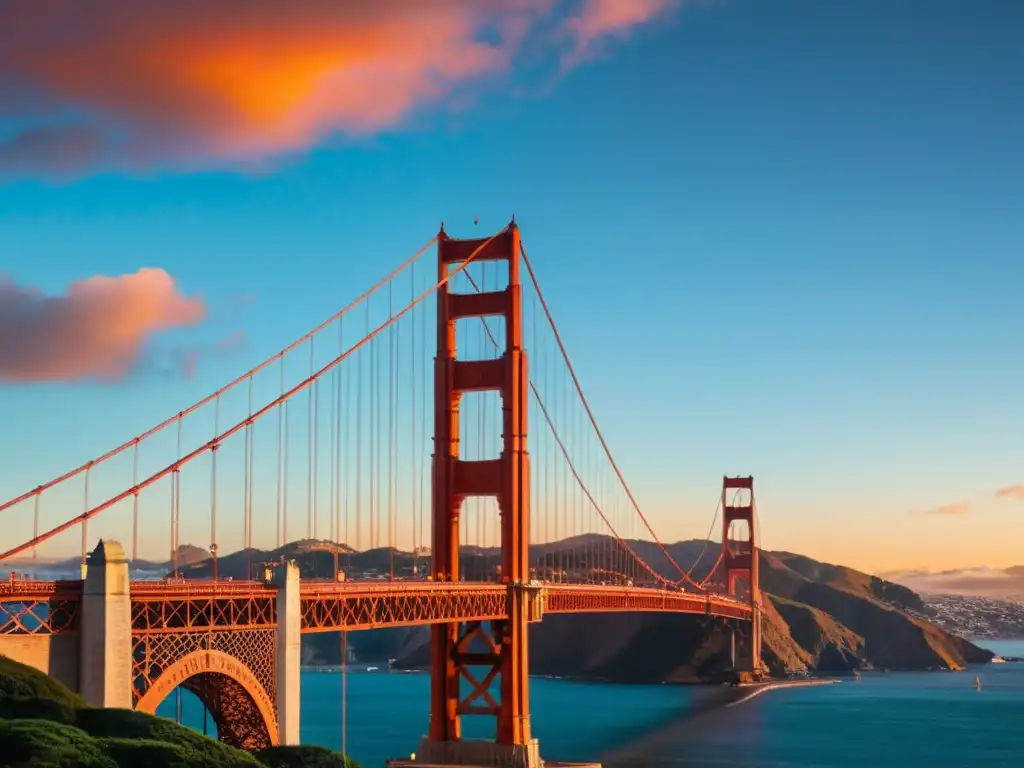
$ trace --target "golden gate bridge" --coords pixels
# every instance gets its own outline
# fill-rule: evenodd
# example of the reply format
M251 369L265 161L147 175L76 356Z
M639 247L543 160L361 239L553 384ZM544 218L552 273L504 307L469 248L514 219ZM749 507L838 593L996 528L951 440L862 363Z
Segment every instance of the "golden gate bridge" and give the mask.
M443 231L340 312L275 355L186 409L99 457L0 504L8 545L0 555L12 568L12 577L0 584L0 653L48 671L96 706L130 707L151 713L178 686L196 693L213 719L221 740L248 749L299 742L299 635L409 625L431 626L429 731L415 757L422 764L541 765L529 722L528 625L551 613L651 611L719 617L731 623L733 668L746 676L760 674L760 610L753 477L724 477L719 505L723 548L699 580L693 563L679 564L660 539L627 482L594 415L514 222L489 238L453 239ZM225 546L254 557L304 536L312 547L334 550L337 564L331 579L301 579L295 563L282 562L259 579L221 579L217 568ZM13 569L78 550L82 578L51 581L16 577ZM209 578L184 578L183 545L207 539ZM494 742L462 739L461 719L470 715L495 719ZM168 558L163 579L130 580L128 563ZM372 574L351 567L351 553L378 550L388 567ZM397 553L424 554L425 572L395 567ZM487 568L464 568L467 552L492 554ZM657 562L638 553L638 539L654 542Z

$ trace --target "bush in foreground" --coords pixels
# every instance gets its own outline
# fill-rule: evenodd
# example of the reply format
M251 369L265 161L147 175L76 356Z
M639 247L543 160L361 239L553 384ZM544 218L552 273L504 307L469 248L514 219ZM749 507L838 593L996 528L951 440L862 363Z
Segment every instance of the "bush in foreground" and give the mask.
M59 682L40 672L0 655L0 718L11 719L37 718L67 724L74 724L77 709L85 707L84 701Z
M76 725L90 736L100 739L115 739L119 742L113 749L124 756L130 744L138 744L140 755L129 760L118 759L118 765L130 766L141 765L146 753L157 755L152 745L161 744L176 748L163 753L170 762L148 762L154 766L202 766L212 768L258 768L262 764L249 753L226 745L167 719L125 709L84 708L79 710Z
M67 725L39 719L0 720L0 743L3 751L2 755L3 765L9 768L119 768L118 763L105 751L104 746L77 728Z
M129 710L93 708L86 706L83 700L57 681L34 669L0 655L0 763L7 768L261 768L359 768L355 762L325 748L309 746L271 747L254 755L226 745L167 719Z
M255 753L256 758L264 765L270 768L362 768L354 760L338 752L320 746L278 746L260 750Z

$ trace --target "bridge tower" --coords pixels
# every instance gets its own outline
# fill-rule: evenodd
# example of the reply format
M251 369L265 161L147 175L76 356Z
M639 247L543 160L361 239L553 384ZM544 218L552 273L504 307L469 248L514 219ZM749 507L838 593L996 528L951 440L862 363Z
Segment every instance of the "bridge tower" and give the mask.
M746 597L753 609L749 632L742 632L736 624L732 627L730 640L733 665L736 673L758 676L761 668L761 598L759 586L759 567L753 477L727 477L723 478L721 506L723 513L722 521L723 563L727 593L730 597L739 598ZM729 542L730 529L733 522L745 523L746 539ZM730 503L729 491L739 492L734 493L736 504Z
M503 290L465 294L454 293L447 282L437 293L437 354L435 362L435 410L432 503L432 579L441 582L459 581L459 519L464 500L472 496L495 497L500 515L501 579L508 587L507 616L486 628L482 621L433 625L429 737L422 743L415 759L426 763L525 766L540 765L537 743L530 734L527 635L528 621L539 618L537 592L529 587L528 544L530 469L527 448L528 371L523 343L520 268L520 233L514 222L493 238L462 240L449 238L442 229L438 242L438 280L443 280L466 261L505 261L508 266L508 284ZM503 429L501 454L498 459L473 461L460 459L459 426L460 398L465 392L498 391L502 402ZM462 318L497 316L504 318L505 344L502 356L492 360L457 360L456 322ZM496 742L462 740L460 716L487 715L496 717ZM497 677L500 694L497 702L490 690ZM471 691L464 697L459 686L465 678Z

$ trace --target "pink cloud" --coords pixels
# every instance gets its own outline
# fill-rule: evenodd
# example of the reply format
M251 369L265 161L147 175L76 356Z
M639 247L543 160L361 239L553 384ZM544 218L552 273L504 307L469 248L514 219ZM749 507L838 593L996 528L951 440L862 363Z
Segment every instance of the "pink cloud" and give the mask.
M0 172L57 174L79 172L95 167L184 167L225 162L254 162L308 148L334 135L363 135L401 124L416 108L457 94L462 100L467 85L508 71L521 49L551 36L530 34L539 28L567 26L579 52L606 35L617 35L666 13L676 0L349 0L331 3L320 0L132 0L128 12L120 0L34 0L25 3L3 0L3 40L0 46L0 117L28 127L0 141Z
M246 339L246 334L241 330L237 330L230 335L219 340L216 344L216 349L222 353L231 353L239 350L245 345Z
M971 505L967 502L958 502L933 509L928 511L928 514L946 516L958 516L968 514Z
M180 364L181 374L186 378L190 380L194 379L197 373L199 361L201 356L201 351L196 348L190 348L183 352L180 359Z
M995 496L1000 499L1019 500L1024 501L1024 485L1015 485L1000 489L995 492Z
M221 338L211 344L180 349L173 353L174 366L179 374L190 380L196 378L201 362L217 359L229 359L246 347L247 335L239 329L227 336Z
M0 275L0 381L66 381L90 378L116 381L128 374L141 354L147 339L158 332L196 324L206 316L206 306L201 298L184 296L178 292L173 278L161 268L147 268L131 274L116 277L96 276L71 283L65 296L46 296L32 288L20 288L10 279Z
M584 0L576 14L567 20L566 25L575 39L576 45L576 54L582 53L603 38L612 35L621 35L640 25L650 22L662 16L678 5L679 0Z

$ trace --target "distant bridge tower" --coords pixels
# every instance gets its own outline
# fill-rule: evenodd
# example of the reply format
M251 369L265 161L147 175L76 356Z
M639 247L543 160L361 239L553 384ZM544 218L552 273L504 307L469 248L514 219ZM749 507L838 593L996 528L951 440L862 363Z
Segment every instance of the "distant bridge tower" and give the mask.
M742 674L759 675L761 668L761 597L759 585L759 566L753 477L727 477L723 478L721 506L723 511L723 564L727 594L735 598L746 598L752 608L752 617L748 631L742 631L739 625L734 624L731 631L731 654L735 672ZM733 523L740 523L740 538L730 541L730 530ZM733 491L734 498L730 500L729 491Z
M433 625L432 631L431 699L429 737L420 745L416 761L437 764L467 764L529 767L541 765L536 741L531 736L529 708L527 634L528 621L539 619L539 590L529 586L528 545L530 471L527 443L528 372L523 344L519 230L514 222L493 238L452 240L441 230L438 241L438 281L446 279L451 271L467 261L505 261L508 266L508 285L503 290L464 294L453 293L448 282L437 291L438 324L435 369L435 417L432 504L432 579L441 582L459 581L459 519L464 500L472 496L496 497L500 516L501 546L500 580L508 586L507 616L486 628L482 621ZM459 407L463 392L500 392L503 418L502 449L498 459L474 461L460 459ZM457 359L456 323L460 318L498 316L504 319L504 351L498 359L471 361ZM462 741L461 715L488 715L496 717L496 742ZM500 692L497 702L489 689L497 678ZM464 698L459 688L464 678L472 688Z

